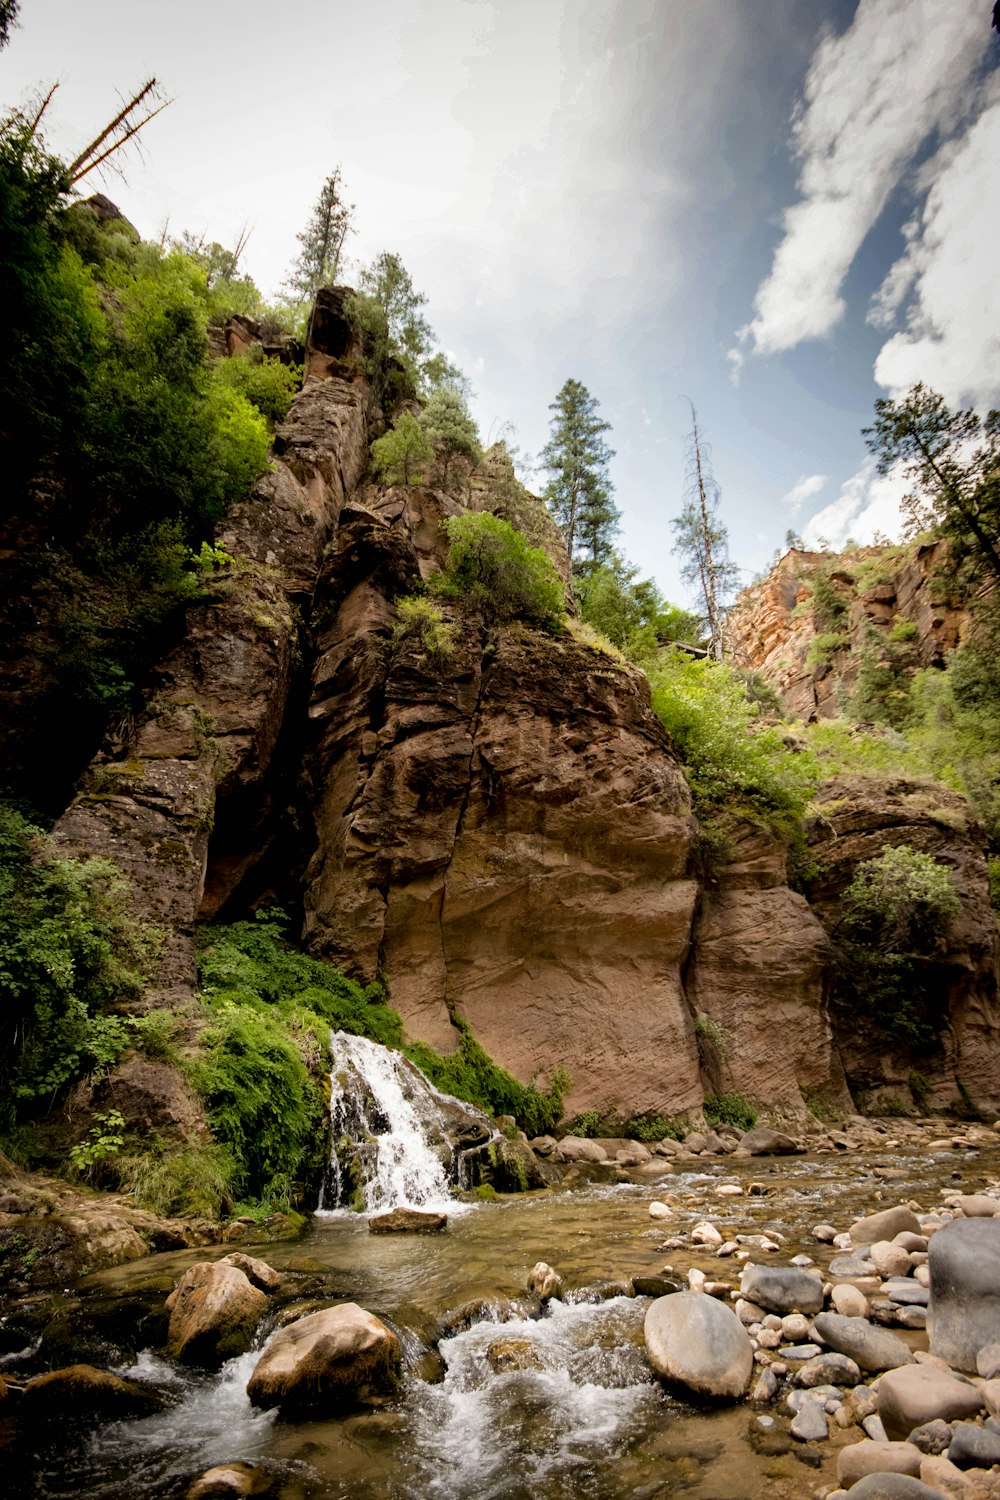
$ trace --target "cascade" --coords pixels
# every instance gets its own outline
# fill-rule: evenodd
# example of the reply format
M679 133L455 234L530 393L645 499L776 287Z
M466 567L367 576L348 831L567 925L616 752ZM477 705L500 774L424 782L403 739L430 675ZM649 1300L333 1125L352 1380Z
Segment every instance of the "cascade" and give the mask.
M487 1116L474 1107L438 1091L404 1056L365 1038L338 1032L331 1037L331 1154L319 1206L320 1213L346 1208L372 1213L403 1206L452 1209L451 1185L466 1186L461 1169L466 1152L488 1141L496 1134Z

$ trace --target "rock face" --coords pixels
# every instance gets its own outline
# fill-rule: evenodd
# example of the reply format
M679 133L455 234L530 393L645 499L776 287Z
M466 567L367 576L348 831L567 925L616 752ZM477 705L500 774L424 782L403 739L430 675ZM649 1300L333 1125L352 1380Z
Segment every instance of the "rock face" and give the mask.
M738 1399L745 1393L753 1368L753 1351L748 1335L734 1312L714 1298L695 1292L678 1292L656 1299L647 1311L643 1328L647 1352L654 1369L665 1379L703 1397Z
M393 1393L402 1367L399 1339L378 1318L351 1302L303 1317L275 1334L250 1377L246 1392L254 1405L267 1408L277 1406L300 1415L316 1415Z
M930 1289L928 1324L931 1352L944 1358L955 1368L976 1374L978 1351L1000 1339L1000 1223L995 1218L958 1219L942 1227L931 1239L929 1247Z

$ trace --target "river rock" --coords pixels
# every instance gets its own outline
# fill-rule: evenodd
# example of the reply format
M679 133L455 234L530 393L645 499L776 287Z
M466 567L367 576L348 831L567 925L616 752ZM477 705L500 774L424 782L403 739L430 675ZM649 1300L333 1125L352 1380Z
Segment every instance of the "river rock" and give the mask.
M251 1374L246 1393L253 1405L268 1408L279 1406L284 1410L318 1415L360 1402L368 1402L396 1391L400 1375L401 1352L398 1338L381 1320L352 1302L313 1313L285 1327L273 1337Z
M848 1283L834 1285L830 1294L831 1300L837 1313L843 1316L859 1318L866 1318L869 1310L867 1299L859 1289Z
M591 1140L573 1136L566 1136L561 1139L558 1145L565 1162L584 1162L599 1163L608 1161L607 1153L602 1146Z
M149 1415L165 1406L165 1398L158 1392L89 1365L81 1363L41 1374L29 1380L21 1393L20 1410L29 1415L34 1423L79 1416L102 1415L112 1420Z
M878 1383L878 1411L890 1436L904 1438L916 1427L938 1418L948 1421L974 1416L983 1408L984 1402L980 1392L976 1387L941 1368L923 1364L913 1364L887 1371Z
M921 1233L921 1225L915 1213L908 1206L902 1205L881 1211L856 1221L850 1226L849 1233L854 1246L873 1245L880 1241L892 1240L899 1232L908 1231L917 1234Z
M655 1300L647 1311L644 1326L646 1350L653 1368L663 1378L701 1396L738 1399L745 1393L753 1368L753 1351L749 1338L735 1313L725 1304L698 1293L680 1292Z
M983 1346L977 1353L976 1368L978 1374L986 1380L991 1380L1000 1373L1000 1343L995 1342Z
M925 1456L921 1463L921 1479L939 1493L953 1500L984 1500L984 1489L945 1456Z
M941 1419L936 1419L911 1430L906 1440L926 1455L936 1455L946 1452L951 1442L952 1429L950 1424Z
M771 1311L785 1313L796 1311L806 1313L818 1312L823 1304L823 1285L818 1276L805 1270L792 1267L764 1266L747 1263L743 1269L740 1287L741 1296Z
M268 1294L277 1292L282 1284L282 1278L280 1274L263 1261L240 1252L231 1252L221 1259L220 1264L234 1265L244 1273L253 1286Z
M170 1315L166 1349L170 1356L181 1361L215 1367L249 1348L258 1323L267 1305L267 1298L236 1265L221 1261L197 1263L185 1272L165 1302Z
M929 1303L929 1289L909 1277L888 1279L882 1286L882 1295L901 1305L924 1307Z
M671 1217L672 1211L668 1205L659 1200L655 1200L650 1203L648 1212L650 1217L654 1219L663 1220Z
M714 1225L707 1221L702 1221L695 1225L691 1233L691 1238L693 1243L716 1247L723 1245L723 1236Z
M861 1382L861 1372L857 1364L847 1356L839 1353L828 1353L814 1356L801 1365L795 1375L796 1384L808 1388L829 1384L839 1386L854 1386Z
M797 1154L805 1150L796 1140L780 1131L764 1127L750 1129L739 1138L738 1149L748 1152L752 1156Z
M369 1232L377 1234L394 1233L417 1233L424 1234L441 1232L447 1227L448 1217L446 1213L411 1208L400 1206L392 1210L369 1218L368 1223Z
M980 1467L987 1468L1000 1463L1000 1434L975 1423L959 1422L952 1429L952 1439L947 1451L947 1458L959 1468Z
M813 1321L814 1334L834 1350L851 1358L864 1370L872 1373L893 1370L912 1361L912 1355L907 1345L898 1337L874 1326L864 1318L833 1313L821 1313Z
M888 1240L880 1240L871 1245L871 1257L876 1270L884 1277L897 1277L907 1275L910 1269L909 1253L901 1247Z
M837 1458L837 1478L844 1487L849 1488L866 1475L878 1473L889 1473L902 1474L918 1477L920 1472L921 1452L908 1442L900 1441L875 1442L868 1440L863 1440L842 1449Z
M884 1472L866 1475L852 1486L849 1493L853 1500L941 1500L941 1492L918 1479L908 1475Z
M558 1141L552 1135L542 1135L529 1140L529 1145L536 1155L545 1158L550 1158L557 1161L562 1159Z
M959 1195L955 1200L949 1200L951 1205L959 1209L967 1217L980 1217L989 1218L1000 1214L1000 1199L984 1194L971 1194L969 1195Z
M499 1338L487 1345L486 1358L495 1374L503 1374L518 1371L538 1371L543 1369L544 1365L533 1343L529 1339Z
M560 1296L562 1289L562 1280L558 1273L549 1265L545 1262L540 1261L534 1265L528 1275L526 1286L528 1292L537 1296L543 1302Z
M811 1327L809 1320L801 1313L792 1313L784 1316L781 1320L781 1337L791 1343L803 1342L809 1339Z
M186 1493L185 1500L247 1500L251 1497L265 1493L273 1488L274 1475L258 1465L238 1461L215 1466L204 1473L192 1484Z
M824 1440L828 1437L829 1431L824 1398L817 1395L802 1403L792 1420L790 1430L793 1436L801 1442L808 1442Z
M1000 1340L1000 1221L992 1218L957 1219L943 1226L931 1239L928 1252L931 1288L928 1325L931 1352L942 1356L953 1368L975 1372L978 1352L985 1345Z

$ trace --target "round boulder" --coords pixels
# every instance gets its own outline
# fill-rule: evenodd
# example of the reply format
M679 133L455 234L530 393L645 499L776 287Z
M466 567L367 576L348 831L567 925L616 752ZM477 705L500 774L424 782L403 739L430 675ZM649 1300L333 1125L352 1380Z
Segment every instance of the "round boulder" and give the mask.
M756 1265L748 1262L743 1268L740 1289L741 1296L770 1311L783 1314L795 1311L809 1314L819 1312L823 1304L823 1283L818 1275L801 1268Z
M184 1362L216 1367L249 1348L259 1320L267 1304L266 1295L252 1284L243 1270L233 1264L221 1261L197 1263L185 1272L165 1303L170 1315L166 1350L171 1357Z
M876 1442L864 1440L843 1448L838 1455L837 1468L837 1478L845 1488L849 1488L866 1475L878 1473L893 1473L919 1477L922 1454L916 1447L906 1441L892 1442Z
M928 1256L930 1279L930 1297L927 1322L931 1352L944 1358L954 1368L975 1373L979 1349L1000 1339L1000 1218L966 1218L946 1223L930 1240Z
M266 1409L277 1406L300 1415L318 1415L394 1393L399 1383L402 1353L398 1338L381 1320L352 1302L312 1313L280 1330L269 1343L248 1381L247 1394L252 1404Z
M738 1148L753 1156L794 1154L801 1153L804 1149L796 1140L782 1132L764 1126L746 1131L739 1139Z
M656 1299L646 1313L644 1332L647 1354L654 1369L662 1378L703 1397L737 1399L744 1395L753 1369L753 1349L745 1330L736 1315L728 1306L703 1294L683 1291Z

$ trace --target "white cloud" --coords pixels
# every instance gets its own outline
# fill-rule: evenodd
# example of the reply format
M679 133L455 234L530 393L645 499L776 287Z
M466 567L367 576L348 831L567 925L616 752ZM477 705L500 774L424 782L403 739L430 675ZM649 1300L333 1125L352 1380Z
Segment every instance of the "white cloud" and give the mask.
M792 488L782 498L782 503L786 504L796 513L803 504L821 491L827 483L828 475L814 474L801 477Z
M1000 156L1000 76L994 74L988 88L986 109L965 136L940 162L921 213L908 229L908 248L891 269L875 299L870 320L885 327L900 308L907 308L905 328L895 333L882 348L875 363L875 380L895 397L920 379L941 393L950 404L989 407L1000 399L1000 325L997 320L996 255L998 219L994 177Z
M816 547L824 541L837 550L843 548L849 537L862 544L873 542L876 532L894 539L899 537L902 526L901 502L912 486L900 471L895 470L884 476L878 474L875 458L869 458L843 485L837 498L814 515L804 528L803 536L806 547Z
M988 43L979 8L968 4L941 5L938 0L861 0L852 24L842 36L827 35L819 44L807 74L802 105L793 124L794 151L801 162L798 183L801 197L784 215L784 235L776 251L770 273L756 294L753 319L739 333L740 342L763 354L787 351L806 339L827 335L844 314L843 284L849 268L892 191L925 140L937 130L952 130L970 104L970 82Z

